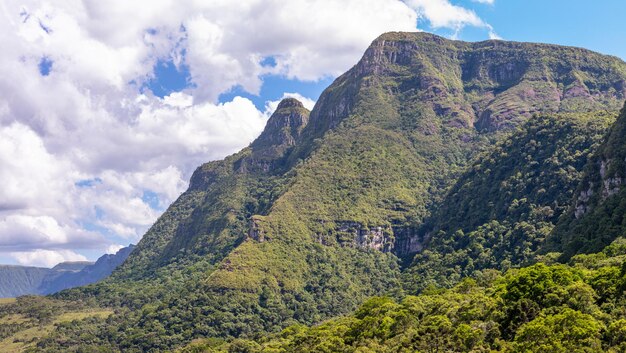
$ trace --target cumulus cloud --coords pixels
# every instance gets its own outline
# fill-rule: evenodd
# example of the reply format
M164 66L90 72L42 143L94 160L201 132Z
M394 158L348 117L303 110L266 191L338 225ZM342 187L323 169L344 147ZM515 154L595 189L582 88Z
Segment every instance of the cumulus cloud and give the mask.
M108 247L107 248L105 252L107 254L115 254L125 246L117 244L113 244Z
M417 12L420 18L426 19L433 28L449 28L455 31L454 38L465 26L473 26L487 29L490 39L499 39L492 26L482 20L474 11L451 3L447 0L407 0L407 4L414 8ZM493 0L478 0L484 3L493 3Z
M69 250L52 250L36 249L36 250L21 252L13 252L9 254L16 259L19 264L23 265L43 267L52 267L59 263L69 261L87 261L86 257Z
M287 92L279 99L274 101L270 101L266 102L265 112L265 116L268 118L277 108L281 100L287 98L294 98L300 101L303 105L303 106L309 110L312 110L315 104L315 101L307 97L305 97L298 93L291 93Z
M115 0L109 1L85 0L79 3L40 5L36 0L24 5L20 2L9 3L7 12L22 13L20 31L23 38L48 50L50 59L55 62L55 68L94 85L107 84L120 88L128 81L151 75L151 65L161 58L174 57L188 65L194 85L194 99L200 101L215 101L219 94L235 86L240 86L252 93L257 93L261 85L260 75L267 73L278 73L294 79L315 80L328 75L337 75L351 66L369 43L382 32L393 30L415 31L416 13L402 2L395 0L324 0L305 1L255 0L227 2L210 1L182 3L168 0L148 2ZM275 57L276 65L271 68L263 67L260 62L267 56ZM43 30L41 24L50 30Z
M337 76L353 65L372 40L385 31L415 31L418 17L428 19L433 25L454 28L470 25L491 28L472 12L443 1L414 0L412 4L396 0L269 0L178 2L173 0L135 1L70 0L56 3L40 0L0 1L0 123L0 260L4 254L24 264L50 265L54 261L81 259L80 250L112 251L119 243L136 242L161 212L186 188L189 177L197 165L232 153L252 142L279 101L272 101L260 110L249 99L236 97L227 102L218 102L219 95L236 87L257 95L267 74L308 81ZM152 94L145 84L155 78L155 65L166 62L189 72L187 88L161 98ZM284 93L284 97L298 97L309 110L315 102L296 93Z
M48 206L53 202L57 201L59 197L57 190L67 186L65 171L67 167L47 151L41 138L29 127L19 122L13 122L8 125L0 127L0 177L3 182L0 191L0 210L18 210L26 208L31 204L41 201Z
M53 248L58 247L62 247L67 244L71 244L77 247L92 247L92 245L101 245L104 241L101 235L91 232L76 228L75 225L60 224L55 218L48 216L31 216L19 214L11 214L0 221L0 251L15 250L26 250L39 247L44 248L48 247Z

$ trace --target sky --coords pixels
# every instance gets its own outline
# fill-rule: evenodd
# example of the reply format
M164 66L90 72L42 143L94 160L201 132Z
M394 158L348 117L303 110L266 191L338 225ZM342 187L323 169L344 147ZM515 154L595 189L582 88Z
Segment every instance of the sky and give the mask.
M5 0L0 3L0 215L0 263L50 267L62 261L91 260L138 241L160 214L184 191L195 168L205 162L225 157L248 145L261 132L269 116L283 97L297 97L310 109L326 86L356 63L373 38L387 31L428 31L453 39L472 41L495 39L542 42L583 47L626 59L626 29L621 18L626 11L626 1L538 0L240 0L141 1L113 0Z

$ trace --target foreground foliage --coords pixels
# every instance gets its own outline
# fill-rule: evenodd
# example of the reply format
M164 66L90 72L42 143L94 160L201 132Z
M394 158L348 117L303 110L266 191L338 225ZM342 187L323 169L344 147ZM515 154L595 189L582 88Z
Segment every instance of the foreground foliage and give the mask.
M626 240L619 238L601 254L575 256L568 265L539 263L525 268L510 270L503 274L493 271L486 271L478 278L467 278L451 289L429 288L417 296L408 296L399 301L386 297L376 297L367 301L352 315L334 319L312 327L298 325L287 328L279 334L254 341L240 339L229 342L210 340L194 342L181 352L247 352L251 353L300 352L495 352L623 352L626 347L626 296L624 292L626 288Z

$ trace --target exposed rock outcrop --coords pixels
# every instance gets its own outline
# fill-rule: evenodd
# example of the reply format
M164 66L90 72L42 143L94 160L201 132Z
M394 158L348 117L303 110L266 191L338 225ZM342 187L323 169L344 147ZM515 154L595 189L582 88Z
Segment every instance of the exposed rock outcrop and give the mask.
M355 221L335 221L333 229L331 230L332 238L330 241L326 235L318 234L317 241L325 245L331 245L336 243L342 246L346 246L376 250L383 252L391 252L400 258L404 258L422 251L425 241L427 241L427 237L418 234L417 227L383 225L377 226L367 226ZM263 238L262 233L259 236L258 221L251 221L250 238Z
M252 239L259 242L263 242L267 240L263 228L262 224L264 217L259 215L255 215L250 218L250 224L248 234L248 238Z

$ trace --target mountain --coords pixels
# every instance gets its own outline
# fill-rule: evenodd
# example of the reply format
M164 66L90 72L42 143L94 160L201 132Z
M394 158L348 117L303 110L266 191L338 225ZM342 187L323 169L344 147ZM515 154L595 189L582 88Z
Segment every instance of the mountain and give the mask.
M430 239L426 249L415 256L403 273L405 288L413 293L433 285L448 287L458 282L462 277L477 276L482 271L488 269L504 270L534 263L558 221L566 214L576 191L583 178L584 170L589 158L599 147L606 133L615 120L615 114L606 112L539 115L523 124L477 158L457 180L437 209L420 230L425 238Z
M94 263L85 261L67 262L63 262L58 264L52 268L45 268L22 266L4 265L0 265L0 298L10 298L23 295L36 294L49 294L57 292L64 289L75 287L96 282L110 275L113 270L123 263L135 246L133 245L121 249L114 255L106 254L101 257Z
M493 41L470 43L447 40L427 33L388 33L375 40L358 64L335 81L321 96L311 114L292 99L283 102L259 138L243 151L224 160L208 163L194 172L189 189L148 233L125 267L129 272L140 273L141 266L135 264L140 258L159 268L173 261L180 251L201 255L226 253L239 242L247 232L249 216L267 214L279 197L289 192L281 186L295 181L288 189L336 199L355 190L374 193L382 187L366 180L386 175L395 180L386 184L397 186L383 190L392 193L373 202L365 197L358 197L357 207L341 205L335 200L325 210L309 216L320 221L371 221L373 227L390 223L420 223L432 196L437 196L461 170L476 150L482 149L493 132L512 128L538 112L595 111L599 110L618 111L626 94L626 66L621 60L582 49L550 45ZM181 220L195 221L208 211L210 201L220 201L221 223L177 226ZM314 175L327 171L365 184L345 185L343 194ZM371 156L362 154L363 150L382 150L387 147L386 153L397 152L388 169L381 168L376 174L369 171L378 166ZM215 234L230 227L236 217L244 217L243 230L238 235L215 244ZM307 177L317 190L298 188ZM253 195L247 183L255 183L259 195ZM200 246L196 251L191 248L201 240L212 247ZM222 194L234 194L227 200L219 200ZM396 141L388 142L387 137L394 137Z
M375 40L358 64L335 81L321 96L310 116L301 105L291 111L287 109L293 100L284 101L259 138L243 151L224 160L208 163L195 172L188 190L147 234L120 273L141 274L144 267L159 268L188 259L189 255L214 256L215 263L246 239L249 227L262 227L263 220L252 216L269 216L297 197L293 211L315 223L304 226L315 233L327 232L333 228L351 228L340 222L354 222L356 228L395 228L401 233L422 222L429 209L452 182L476 151L483 149L498 132L512 128L539 112L595 111L600 110L617 111L626 95L626 66L621 60L581 49L550 45L493 41L474 43L451 41L425 33L388 33ZM389 243L371 246L409 253L415 250ZM198 222L200 218L214 220L210 224ZM398 242L408 237L395 233ZM182 251L186 254L182 260L177 257Z
M530 260L574 193L585 163L626 97L626 64L619 59L582 49L552 45L495 41L472 43L453 41L425 33L387 33L375 40L358 63L324 91L310 113L295 99L282 100L259 137L243 150L220 161L207 162L194 172L189 187L148 231L127 260L108 279L97 284L61 292L54 298L70 301L91 301L118 308L117 314L85 326L91 337L89 344L81 339L82 330L67 328L52 333L41 349L62 351L69 344L79 350L90 345L130 351L162 351L178 347L198 337L231 338L257 337L261 332L275 332L293 323L312 324L349 312L373 295L415 293L440 276L425 277L423 253L444 257L458 251L460 256L433 263L460 266L457 276L436 284L448 286L474 271L467 263L478 255L465 251L462 233L478 231L490 238L493 230L481 231L486 227L507 228L496 232L500 243L519 238L523 248L500 246L492 239L471 241L473 250L487 247L491 258L478 261L478 269L505 269Z
M27 294L35 294L39 293L38 289L44 278L50 275L51 270L47 268L21 266L7 265L0 265L0 298L9 298Z
M576 191L570 212L562 219L550 240L550 249L562 249L564 258L567 259L580 252L595 252L600 251L618 237L623 235L626 230L626 191L624 187L626 180L626 146L624 142L626 138L626 105L622 110L617 120L594 155L587 164L582 181Z
M54 270L61 272L55 276L49 276L45 278L40 285L38 294L49 294L58 292L65 289L81 286L97 282L107 277L118 267L123 263L134 249L135 245L132 244L119 250L114 254L105 254L97 259L95 263L89 263L81 268L73 271L60 271L61 268L66 267L68 263L62 263L51 269Z

